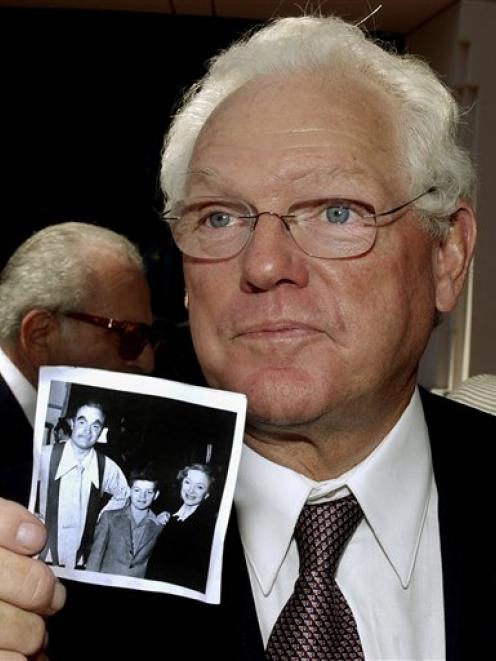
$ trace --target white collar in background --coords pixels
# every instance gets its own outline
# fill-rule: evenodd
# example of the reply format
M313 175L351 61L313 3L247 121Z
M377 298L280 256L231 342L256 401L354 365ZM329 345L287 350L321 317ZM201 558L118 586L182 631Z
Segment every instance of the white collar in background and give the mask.
M35 413L36 407L36 390L0 347L0 373L24 412L29 423L34 426Z
M306 501L319 502L346 495L351 491L360 503L367 521L403 586L407 586L412 572L427 508L433 476L428 435L419 394L417 389L408 406L395 426L369 456L350 471L338 478L318 483L292 470L269 461L244 445L235 496L241 536L246 554L264 594L270 593L289 548L297 518Z

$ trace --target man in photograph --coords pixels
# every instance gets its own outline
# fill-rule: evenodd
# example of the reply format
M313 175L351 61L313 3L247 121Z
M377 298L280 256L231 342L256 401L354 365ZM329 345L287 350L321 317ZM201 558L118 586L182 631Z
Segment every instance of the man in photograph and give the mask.
M94 448L104 428L105 416L102 406L98 402L89 401L78 408L70 423L72 428L70 439L63 443L52 444L42 448L39 478L39 514L48 529L48 541L41 555L42 559L51 564L67 568L84 568L88 555L98 517L104 505L109 509L120 509L125 505L129 490L126 479L122 471L114 461ZM111 497L107 504L105 499Z

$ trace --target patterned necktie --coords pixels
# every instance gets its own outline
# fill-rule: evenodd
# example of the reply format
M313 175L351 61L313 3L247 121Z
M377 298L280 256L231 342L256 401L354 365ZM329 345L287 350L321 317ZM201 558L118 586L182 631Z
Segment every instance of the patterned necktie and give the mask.
M293 593L279 615L269 638L266 654L268 661L285 661L307 659L334 661L363 661L364 656L354 616L334 578L337 566L345 546L361 520L363 513L354 496L348 497L318 505L305 505L295 526L295 538L300 558L300 571Z

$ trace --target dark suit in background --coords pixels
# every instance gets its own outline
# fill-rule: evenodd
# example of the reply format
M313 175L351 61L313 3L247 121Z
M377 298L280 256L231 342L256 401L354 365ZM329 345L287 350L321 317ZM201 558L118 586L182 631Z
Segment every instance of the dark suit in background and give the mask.
M2 422L1 456L0 461L0 497L14 500L27 506L29 498L33 460L33 430L26 417L23 410L5 381L0 374L0 418Z
M50 639L49 654L51 661L62 661L92 658L96 661L112 658L127 658L134 652L144 659L184 659L209 658L245 661L262 661L264 654L243 552L234 514L228 531L224 558L222 600L221 606L208 605L180 597L68 582L67 606L49 622ZM494 470L496 463L496 420L491 416L422 391L423 404L431 441L435 477L439 494L439 509L445 609L447 661L472 661L492 658L496 645L496 628L494 624L494 596L496 588L496 572L492 546L489 542L493 524ZM81 640L82 618L87 635ZM96 617L87 620L91 612ZM145 635L152 630L153 636Z

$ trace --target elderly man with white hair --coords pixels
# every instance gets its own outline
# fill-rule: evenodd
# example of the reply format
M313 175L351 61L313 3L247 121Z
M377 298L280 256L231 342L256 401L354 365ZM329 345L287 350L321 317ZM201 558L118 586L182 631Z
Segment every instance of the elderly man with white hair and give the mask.
M356 27L337 18L307 17L277 20L247 36L212 61L207 74L190 92L171 125L163 151L162 184L166 198L165 217L183 257L191 331L197 357L209 386L247 393L248 411L245 443L235 495L235 507L224 551L223 593L220 606L205 606L180 597L81 590L51 624L52 659L83 658L96 648L102 659L134 649L145 658L158 658L179 647L181 658L278 659L487 659L495 648L491 588L496 586L495 566L485 541L491 498L494 419L418 389L417 366L438 317L454 308L463 287L475 244L475 178L471 161L458 140L459 109L452 95L428 66L417 58L389 53ZM117 624L106 623L96 642L70 647L92 598ZM30 621L29 606L3 591L8 606L15 602L20 630ZM8 555L17 572L30 560ZM145 619L156 637L144 640ZM2 543L13 544L7 533Z

